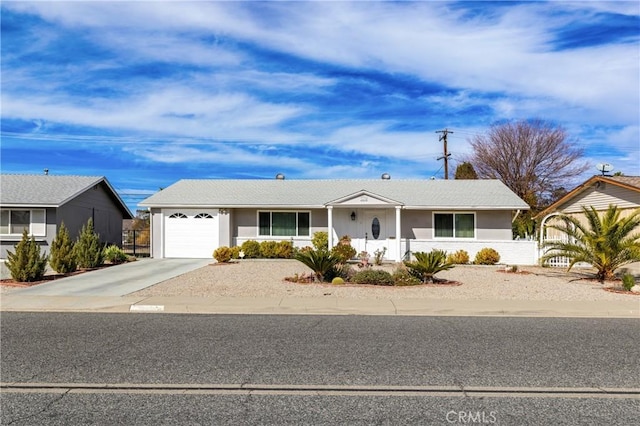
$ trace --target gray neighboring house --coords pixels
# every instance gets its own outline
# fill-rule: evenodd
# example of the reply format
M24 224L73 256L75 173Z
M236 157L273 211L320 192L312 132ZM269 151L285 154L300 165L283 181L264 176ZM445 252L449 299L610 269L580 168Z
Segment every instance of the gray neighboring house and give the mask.
M92 217L95 229L104 243L121 245L123 219L132 219L132 214L105 177L97 176L34 175L10 174L1 174L0 179L0 258L6 259L8 250L12 251L21 238L23 230L27 228L29 232L43 248L43 252L48 253L50 245L57 233L60 225L63 221L70 233L72 239L76 239L82 227Z
M528 205L498 180L392 180L385 174L380 180L286 180L282 178L263 180L181 180L151 196L138 205L149 208L151 215L151 255L156 258L177 257L210 258L217 247L241 245L246 240L267 241L290 240L297 247L311 246L313 232L328 231L330 246L336 245L341 236L349 235L356 250L372 254L377 250L386 250L385 259L399 261L408 252L429 251L436 248L452 252L464 248L472 258L482 247L492 247L499 252L505 264L535 264L537 260L536 241L512 241L512 223L514 216L520 211L528 209Z

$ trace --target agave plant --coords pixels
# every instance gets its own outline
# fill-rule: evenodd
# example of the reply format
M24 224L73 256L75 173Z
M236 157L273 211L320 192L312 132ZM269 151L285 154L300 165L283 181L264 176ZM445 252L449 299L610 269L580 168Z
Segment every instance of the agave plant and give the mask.
M314 273L319 281L329 281L336 276L336 267L339 263L339 259L326 250L309 250L307 251L301 251L296 254L294 258L310 268Z
M447 256L446 251L435 249L430 252L419 252L413 253L417 261L404 261L404 263L413 275L417 276L425 283L430 283L434 282L434 275L439 272L453 268L453 264L447 262Z
M583 262L590 264L597 270L596 277L601 281L613 278L615 269L633 262L640 261L640 218L640 208L625 218L620 218L620 210L614 205L609 205L607 211L600 217L594 207L583 207L586 224L574 217L565 215L560 216L561 222L557 224L551 224L547 227L563 232L568 237L566 241L548 241L543 244L545 255L540 259L543 263L552 258L559 256L570 258L569 271L576 263Z

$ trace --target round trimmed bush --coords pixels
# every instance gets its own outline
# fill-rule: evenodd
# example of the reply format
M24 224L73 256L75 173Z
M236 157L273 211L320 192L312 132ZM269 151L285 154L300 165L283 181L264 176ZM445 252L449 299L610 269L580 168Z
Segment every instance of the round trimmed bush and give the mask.
M446 263L457 264L468 264L470 259L469 256L468 252L464 250L459 250L454 253L448 255L446 261Z
M260 257L267 258L276 258L277 256L277 249L278 243L275 241L264 241L260 243Z
M500 261L500 257L499 253L495 250L491 248L482 248L476 255L474 260L474 264L483 265L494 265Z
M287 240L283 240L278 242L275 250L276 257L282 259L290 259L293 257L294 253L293 243Z
M260 243L254 240L247 240L241 245L241 249L244 253L246 258L260 258Z
M226 246L221 246L214 251L213 256L217 262L222 263L226 263L230 261L233 255L233 250L230 248Z
M345 283L344 279L340 277L336 277L330 282L334 285L341 285Z

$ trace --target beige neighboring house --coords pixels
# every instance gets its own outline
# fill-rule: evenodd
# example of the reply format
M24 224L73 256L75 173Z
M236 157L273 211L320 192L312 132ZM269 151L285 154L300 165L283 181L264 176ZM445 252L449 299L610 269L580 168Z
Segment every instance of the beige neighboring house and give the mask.
M540 231L541 229L540 241L551 239L559 239L563 237L560 232L546 227L556 219L559 215L563 214L584 219L583 206L593 206L601 215L612 204L617 206L622 211L621 216L623 217L640 208L640 176L594 176L568 193L556 202L538 214L535 218L541 220ZM640 273L640 264L634 264L632 269ZM566 261L559 260L560 264L553 266L565 266Z

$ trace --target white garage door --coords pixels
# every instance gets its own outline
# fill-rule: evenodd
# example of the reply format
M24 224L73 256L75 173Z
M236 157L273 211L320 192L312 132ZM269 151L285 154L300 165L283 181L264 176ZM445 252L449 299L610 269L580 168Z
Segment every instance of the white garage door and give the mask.
M164 209L164 257L171 258L211 258L218 243L218 211L209 209Z

